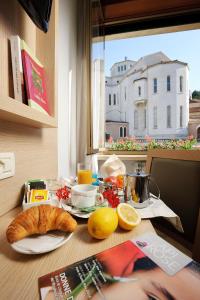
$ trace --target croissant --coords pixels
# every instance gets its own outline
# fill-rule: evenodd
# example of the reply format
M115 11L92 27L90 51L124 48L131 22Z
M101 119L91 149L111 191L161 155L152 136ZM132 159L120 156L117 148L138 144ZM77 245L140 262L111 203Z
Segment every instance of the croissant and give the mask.
M59 230L67 232L73 232L78 224L69 213L60 208L48 205L42 205L33 207L27 210L22 212L18 215L16 217L11 223L8 227L6 234L8 242L12 243L34 234L44 234L48 231L53 230Z

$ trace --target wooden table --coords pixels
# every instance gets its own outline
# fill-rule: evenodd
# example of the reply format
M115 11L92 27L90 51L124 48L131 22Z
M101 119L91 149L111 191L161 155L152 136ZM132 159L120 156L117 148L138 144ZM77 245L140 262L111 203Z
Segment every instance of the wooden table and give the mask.
M142 221L140 225L130 232L126 232L119 229L108 238L100 241L94 239L88 235L86 221L78 220L80 224L70 240L66 244L54 251L45 254L37 255L26 255L15 252L7 242L5 234L6 229L9 223L20 210L21 209L17 208L0 218L0 230L1 228L0 237L0 299L3 300L35 300L39 299L38 280L39 277L62 267L70 264L86 257L97 253L105 249L118 244L124 241L149 231L154 232L153 226L149 220Z

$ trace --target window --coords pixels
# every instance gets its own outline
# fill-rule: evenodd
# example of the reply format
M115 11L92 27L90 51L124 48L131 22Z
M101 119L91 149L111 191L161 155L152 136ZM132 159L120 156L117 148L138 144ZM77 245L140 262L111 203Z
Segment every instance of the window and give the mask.
M179 81L179 88L180 92L183 92L183 76L180 76Z
M159 35L156 28L150 31L150 35L144 37L142 31L124 33L122 26L120 34L115 34L115 29L107 27L106 33L108 33L105 44L106 55L105 58L105 73L108 84L105 86L107 98L110 91L112 97L111 106L107 102L105 114L105 132L109 132L113 138L113 142L117 142L117 137L120 133L120 126L122 126L124 135L124 128L126 125L126 135L135 136L137 141L143 140L147 134L153 139L180 139L180 132L183 138L187 137L189 107L188 102L188 97L189 91L199 90L198 80L194 81L200 69L200 60L194 58L189 43L185 43L183 52L183 41L197 41L200 34L200 30L196 28L196 25L178 26L171 31L170 27L162 29L162 21L160 24ZM132 52L130 60L125 61L124 57L129 55L130 51ZM116 127L111 132L111 120ZM151 44L155 50L151 51L147 46ZM114 92L116 95L116 100L114 105ZM111 147L111 144L106 143L106 147ZM175 106L178 112L173 111ZM119 85L115 84L119 79ZM119 66L120 73L117 72ZM173 31L177 29L178 33ZM167 108L168 104L172 106ZM174 43L170 43L171 39ZM124 124L120 122L128 122ZM139 79L143 81L136 81Z
M121 71L123 71L123 66L121 66Z
M120 127L120 137L123 137L123 127Z
M126 137L126 127L124 127L124 137Z
M145 125L147 125L146 122L146 109L144 109L144 128L145 130L147 126Z
M116 94L114 94L113 97L113 104L116 105Z
M120 72L120 66L118 66L118 72Z
M171 107L169 104L167 107L167 128L171 128Z
M141 87L139 85L138 90L138 95L141 96Z
M157 78L154 78L153 81L153 89L154 93L157 93Z
M109 94L109 105L111 105L111 94Z
M180 126L182 129L183 125L183 107L181 104L180 109Z
M171 79L169 75L167 77L167 91L170 91L171 89Z
M157 124L157 106L154 106L153 109L153 128L156 129L157 129L158 125Z
M134 112L134 129L138 129L138 112L136 109Z

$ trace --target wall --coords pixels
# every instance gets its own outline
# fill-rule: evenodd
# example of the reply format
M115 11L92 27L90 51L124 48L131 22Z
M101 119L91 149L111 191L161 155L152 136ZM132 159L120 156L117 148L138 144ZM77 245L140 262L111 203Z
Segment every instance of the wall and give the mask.
M58 177L68 177L71 175L74 168L73 164L76 159L75 156L76 152L72 150L76 147L75 133L76 129L76 42L77 32L76 21L77 12L76 10L77 0L59 0L59 36L58 43L59 47L58 52L58 119Z
M0 152L14 152L16 161L16 172L15 176L6 179L0 180L0 215L2 215L14 207L20 204L21 198L21 190L25 181L31 178L55 178L57 175L57 129L38 129L0 120ZM11 96L13 95L13 84L9 84L12 82L12 73L8 73L11 69L11 61L9 57L9 46L8 39L10 35L19 34L28 44L34 52L36 37L35 32L35 26L26 14L25 14L17 0L0 1L0 36L1 52L0 62L1 70L5 74L0 78L1 84L0 95ZM27 26L23 27L25 23ZM0 96L0 101L2 100Z

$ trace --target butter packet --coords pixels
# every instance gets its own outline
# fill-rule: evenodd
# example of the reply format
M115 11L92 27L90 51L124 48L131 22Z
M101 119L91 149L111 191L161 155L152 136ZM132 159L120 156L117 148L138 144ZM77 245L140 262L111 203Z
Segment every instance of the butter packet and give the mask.
M32 189L31 192L30 199L30 203L36 202L47 201L49 197L49 193L48 190L41 189L43 190Z

